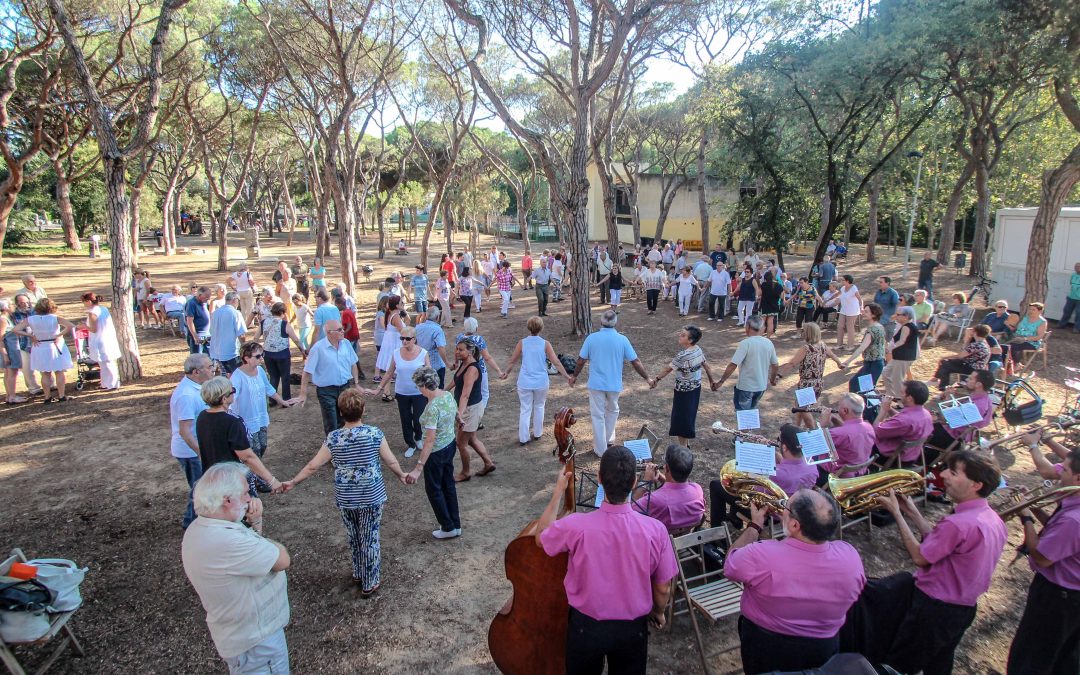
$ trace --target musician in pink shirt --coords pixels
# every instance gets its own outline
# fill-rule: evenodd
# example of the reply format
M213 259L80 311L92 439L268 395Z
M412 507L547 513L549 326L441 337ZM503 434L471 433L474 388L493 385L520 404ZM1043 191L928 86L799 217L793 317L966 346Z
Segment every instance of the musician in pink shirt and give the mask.
M934 422L932 432L927 444L945 450L957 439L963 438L966 442L972 440L976 431L990 424L992 420L993 404L989 397L989 392L996 382L992 373L987 370L976 370L966 376L964 384L972 403L976 406L981 416L981 421L954 429L942 422ZM940 453L935 450L932 454L928 449L927 454L927 461L932 462Z
M864 420L862 416L865 408L865 400L856 394L846 393L840 399L835 410L822 407L820 423L823 428L827 426L837 452L838 461L819 465L819 485L824 485L830 473L835 473L845 466L857 465L866 462L872 454L876 439L873 426ZM867 468L859 471L845 473L839 477L845 478L866 474Z
M942 474L946 493L955 505L954 513L933 526L921 515L910 496L898 497L892 493L878 499L896 520L903 544L918 569L914 576L910 604L893 640L885 662L900 672L911 673L921 671L926 675L946 675L951 674L955 648L976 616L978 598L989 588L992 576L1007 540L1006 526L985 499L1000 485L1001 475L991 456L970 451L956 451L949 456L948 467ZM903 516L911 518L923 537L921 544Z
M749 674L777 671L797 671L819 667L840 650L839 633L849 609L858 598L867 580L859 553L848 542L832 541L840 523L840 509L832 496L803 488L790 498L782 516L786 539L757 541L765 521L765 511L752 506L750 524L734 543L725 560L724 573L727 578L743 584L739 630L743 670Z
M1024 543L1034 575L1025 609L1010 649L1006 672L1011 675L1075 673L1080 662L1080 493L1063 498L1053 516L1041 511L1021 510L1020 517L1024 532ZM1061 488L1080 486L1080 450L1070 450L1063 464L1060 483ZM1041 533L1036 530L1036 518L1043 526Z
M647 464L644 473L644 480L649 483L658 482L659 486L646 496L647 488L641 487L636 489L634 495L634 507L642 513L658 520L670 531L692 526L700 523L705 511L705 501L702 488L699 484L688 481L695 459L689 448L675 444L669 444L665 453L665 464L661 473L654 464Z
M908 379L904 384L903 409L897 413L891 408L892 397L884 396L874 426L878 454L886 458L896 454L906 441L924 440L930 436L933 428L933 421L929 412L923 407L929 398L929 390L925 383ZM914 446L904 450L900 460L905 463L920 461L921 446Z
M608 447L600 461L598 478L605 491L605 499L599 510L589 513L575 513L556 519L569 478L561 471L552 498L537 525L535 540L550 557L568 551L569 559L564 584L570 606L566 650L567 673L602 673L605 659L610 673L646 673L649 622L662 628L670 591L670 581L678 572L676 559L665 527L659 521L634 511L628 500L636 482L637 466L633 454L623 446Z
M802 429L792 424L783 424L780 430L780 439L781 445L777 452L776 474L771 479L789 495L793 494L803 488L813 488L818 478L818 471L816 466L807 464L799 443L797 435Z

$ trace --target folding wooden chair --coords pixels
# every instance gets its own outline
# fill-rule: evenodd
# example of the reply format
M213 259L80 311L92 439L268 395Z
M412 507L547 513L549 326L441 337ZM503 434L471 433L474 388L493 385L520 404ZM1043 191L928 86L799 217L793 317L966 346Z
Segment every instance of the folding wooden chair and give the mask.
M1040 348L1035 350L1030 350L1023 353L1022 360L1017 371L1017 374L1028 372L1030 366L1037 356L1041 355L1043 364L1044 370L1048 368L1048 353L1047 348L1049 340L1053 331L1048 330L1045 334Z
M735 648L737 645L710 654L706 650L697 616L699 612L711 622L739 613L743 589L741 585L724 577L722 570L709 571L705 570L703 546L709 543L724 542L730 550L731 538L727 525L723 525L673 538L671 540L677 557L680 561L675 590L681 594L686 609L679 611L673 611L673 615L689 612L704 673L709 674L708 658ZM688 576L684 567L700 563L700 573ZM691 556L684 562L684 552L696 549L697 562Z
M7 643L0 639L0 659L12 675L25 675L26 671L16 657L9 645L15 644L40 646L44 645L58 635L62 634L62 638L46 661L35 671L35 675L42 675L50 668L66 649L70 645L78 657L84 656L84 651L68 623L77 610L49 614L50 626L48 631L39 639L23 643ZM14 548L8 557L0 565L0 575L7 575L13 563L18 562L28 562L20 548Z
M840 537L842 540L844 530L857 525L865 521L868 528L868 536L872 537L873 530L871 521L868 513L852 518L841 516ZM866 461L856 464L843 466L834 473L841 478L846 474L860 472L871 467L878 459L877 455L872 454Z

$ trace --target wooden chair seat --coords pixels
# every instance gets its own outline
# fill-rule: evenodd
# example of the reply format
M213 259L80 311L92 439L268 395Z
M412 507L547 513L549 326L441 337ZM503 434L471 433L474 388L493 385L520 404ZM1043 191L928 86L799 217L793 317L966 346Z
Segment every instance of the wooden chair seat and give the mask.
M1035 358L1041 355L1044 370L1048 368L1048 353L1047 349L1049 340L1053 331L1047 330L1042 341L1042 345L1039 349L1026 351L1023 354L1022 360L1018 368L1017 374L1024 373L1028 371Z
M25 675L26 671L8 645L13 644L41 646L49 642L55 637L63 635L45 662L35 671L35 675L42 675L50 668L70 645L76 656L84 656L84 651L68 623L77 610L53 613L49 614L50 628L44 635L36 640L26 642L10 643L0 640L0 659L12 675ZM28 562L21 549L16 548L12 550L8 558L0 563L0 575L6 575L14 562Z

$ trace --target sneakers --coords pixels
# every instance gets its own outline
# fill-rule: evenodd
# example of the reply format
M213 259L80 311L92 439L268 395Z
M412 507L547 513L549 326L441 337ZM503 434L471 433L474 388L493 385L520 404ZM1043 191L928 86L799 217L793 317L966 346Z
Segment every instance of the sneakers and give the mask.
M435 539L452 539L461 536L462 532L461 528L457 528L448 532L441 529L433 530L432 534Z
M416 447L410 447L405 451L404 456L406 458L410 458L414 455L416 451Z

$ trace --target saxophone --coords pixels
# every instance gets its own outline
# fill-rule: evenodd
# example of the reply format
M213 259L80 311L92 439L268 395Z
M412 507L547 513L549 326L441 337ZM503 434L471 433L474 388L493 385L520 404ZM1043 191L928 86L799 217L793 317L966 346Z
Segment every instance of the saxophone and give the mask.
M843 479L831 474L828 479L829 490L840 506L845 516L857 516L879 508L877 497L887 495L891 489L898 494L915 495L924 492L925 479L919 473L904 469L895 469L872 474Z
M748 507L752 504L778 515L786 508L788 496L780 486L766 477L736 470L735 459L731 459L723 466L720 473L721 484L727 493L738 498L738 503L744 507Z

